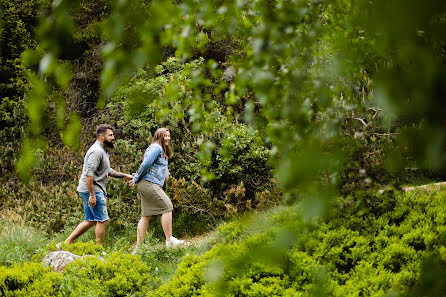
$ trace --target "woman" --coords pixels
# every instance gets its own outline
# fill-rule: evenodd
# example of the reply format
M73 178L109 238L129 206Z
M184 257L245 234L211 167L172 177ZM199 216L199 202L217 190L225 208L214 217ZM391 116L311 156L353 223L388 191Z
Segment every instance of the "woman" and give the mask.
M137 231L137 240L136 247L138 248L144 240L151 216L161 214L161 223L166 239L166 246L174 246L185 242L172 236L172 214L173 206L171 201L165 193L162 188L166 181L168 173L168 160L173 154L172 150L169 144L170 138L170 133L168 129L164 128L159 128L155 133L151 145L145 150L144 158L137 173L131 183L132 187L136 185L141 197L141 218L138 224Z

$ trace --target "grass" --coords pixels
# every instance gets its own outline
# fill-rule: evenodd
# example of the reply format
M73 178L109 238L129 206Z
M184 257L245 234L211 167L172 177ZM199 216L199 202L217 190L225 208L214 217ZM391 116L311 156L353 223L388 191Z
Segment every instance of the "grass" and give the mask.
M273 219L284 224L288 221L281 222L284 217L288 218L297 210L284 206L280 206L264 211L255 211L239 215L227 222L221 224L209 233L190 239L188 245L171 248L166 248L162 237L156 231L156 227L151 224L146 237L146 241L137 252L136 258L132 258L131 261L142 261L150 267L150 274L158 278L163 285L172 280L179 265L187 255L201 255L208 251L217 244L222 243L240 242L250 236L270 227ZM64 240L72 231L71 227L62 232L50 237L46 234L22 223L15 223L5 220L0 220L0 265L10 266L14 262L20 263L26 261L40 262L41 256L55 249L55 243ZM107 231L103 250L108 254L105 258L117 253L121 257L127 257L133 251L136 238L136 225L123 228L114 228L112 224ZM66 249L74 252L84 250L89 254L93 254L94 244L94 227L78 239L76 243ZM419 191L425 193L435 191L446 191L446 184L441 183L418 186L406 191ZM102 253L101 249L98 254Z
M0 222L0 265L4 265L8 266L14 263L28 261L32 260L34 254L39 253L49 241L44 233L22 223L15 223L2 219Z
M212 246L212 240L216 232L214 232L188 240L186 238L186 244L171 248L166 248L164 240L161 240L155 236L155 229L149 229L146 238L146 240L137 251L137 255L155 271L155 275L161 279L162 283L168 282L173 276L179 264L182 260L184 256L191 254L196 255L200 255L209 250ZM130 253L134 251L134 246L133 242L130 247L124 238L119 245L119 240L113 247L109 247L108 251L117 251L119 248L121 252Z
M149 226L145 242L138 251L138 256L146 263L153 268L156 274L165 284L172 278L179 264L186 255L200 255L211 249L215 244L242 240L259 229L263 229L271 217L275 216L284 207L276 207L271 210L241 214L227 222L222 223L208 233L188 240L190 245L167 249L162 235L158 234L155 222ZM3 219L0 222L0 265L9 266L13 263L22 263L26 261L39 261L43 255L55 248L55 243L64 241L75 227L68 227L62 232L49 237L43 232L19 222L14 222ZM108 227L104 243L104 249L107 254L117 253L129 254L133 251L136 240L136 225L124 227L120 226L114 227L113 222ZM411 185L406 187L406 191L420 191L425 192L446 191L446 183L430 183L419 186ZM92 228L75 241L81 243L93 243L95 239L94 228Z
M14 263L22 263L26 261L40 262L47 253L56 249L56 242L63 242L72 231L72 229L67 229L60 233L56 234L50 238L43 232L26 225L23 223L13 222L3 218L0 222L0 266L10 266ZM156 234L154 225L148 230L145 242L138 251L137 255L154 270L154 274L161 279L163 283L168 282L173 276L179 264L187 254L200 255L208 250L213 246L210 242L215 232L192 239L188 245L181 246L173 248L166 248L163 239L160 239ZM107 230L104 242L104 249L107 254L117 253L129 254L133 251L136 240L136 226L132 228L121 229L119 233L111 227ZM63 249L78 254L84 255L82 251L93 251L95 238L94 227L87 231L87 232L77 239L75 243L69 247Z

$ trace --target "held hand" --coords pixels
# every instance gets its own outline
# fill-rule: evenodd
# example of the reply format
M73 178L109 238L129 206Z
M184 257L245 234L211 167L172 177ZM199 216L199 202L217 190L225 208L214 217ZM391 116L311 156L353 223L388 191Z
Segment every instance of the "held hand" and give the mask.
M133 180L134 177L132 176L134 175L126 174L124 178L130 181Z
M129 182L132 187L133 187L137 184L134 183L134 178L136 175L136 173L132 173L131 178L130 180L129 178Z
M95 207L96 203L96 196L94 195L90 195L89 199L88 204L90 207Z

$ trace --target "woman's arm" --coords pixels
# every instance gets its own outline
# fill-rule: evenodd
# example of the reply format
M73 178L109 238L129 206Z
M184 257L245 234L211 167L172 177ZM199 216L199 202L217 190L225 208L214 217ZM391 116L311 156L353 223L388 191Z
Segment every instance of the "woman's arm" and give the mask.
M147 173L150 167L156 159L157 158L162 154L162 150L160 146L158 145L151 145L147 150L144 156L143 162L142 162L138 171L133 180L134 183L136 184L140 179L143 176Z

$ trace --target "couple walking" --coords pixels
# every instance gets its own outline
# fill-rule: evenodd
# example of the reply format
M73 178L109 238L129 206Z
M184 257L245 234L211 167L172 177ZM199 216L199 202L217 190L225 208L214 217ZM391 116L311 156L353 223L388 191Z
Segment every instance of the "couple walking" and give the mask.
M136 247L139 247L144 240L151 216L161 214L161 223L166 239L166 246L174 246L184 242L172 236L172 213L173 207L172 203L162 188L168 177L168 160L173 154L170 145L170 131L165 128L159 128L153 136L151 145L146 149L143 160L138 171L135 176L115 171L111 168L107 149L115 147L114 126L102 124L97 127L96 134L96 141L89 149L85 155L82 174L77 189L83 202L85 221L80 223L64 242L70 244L94 225L97 244L102 244L109 218L106 205L106 186L109 176L116 178L126 178L132 186L136 186L141 197L141 218L137 227L137 240Z

